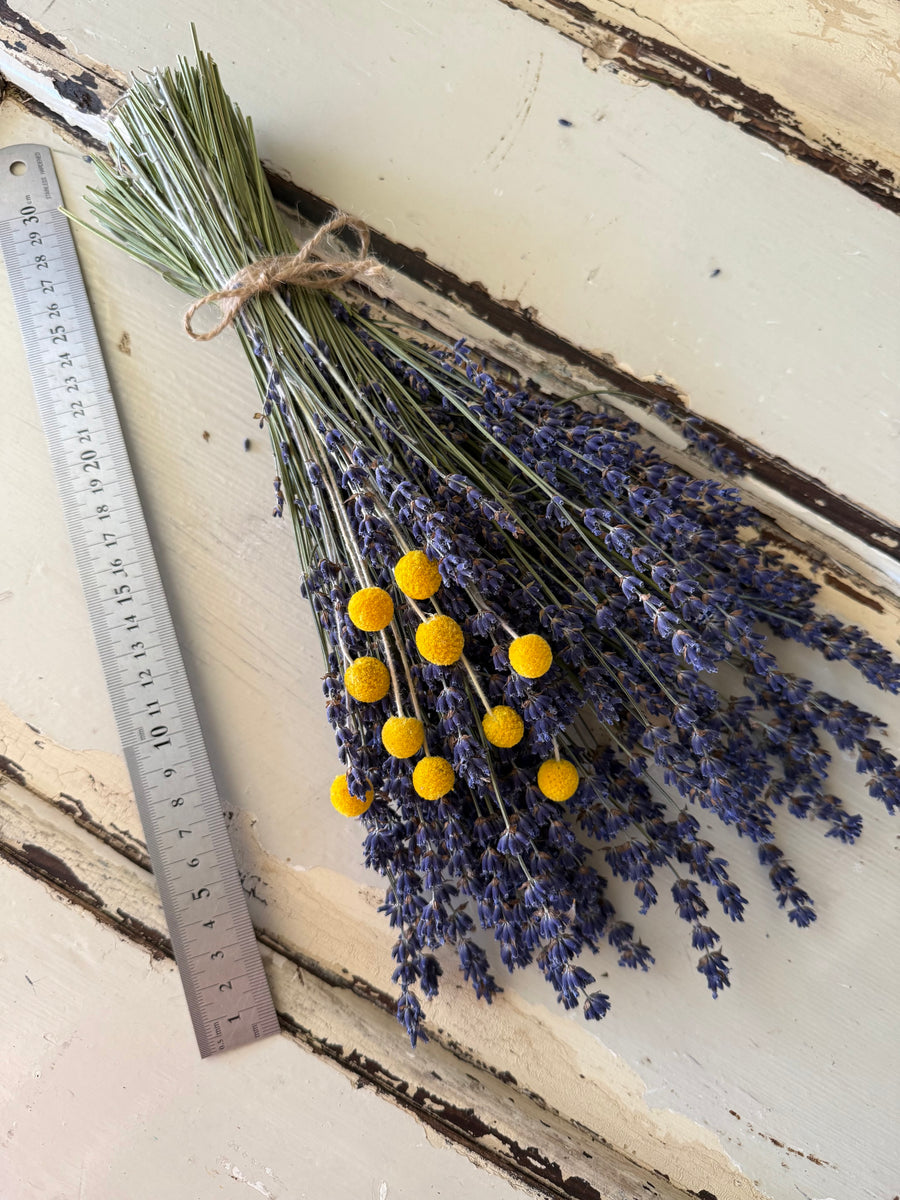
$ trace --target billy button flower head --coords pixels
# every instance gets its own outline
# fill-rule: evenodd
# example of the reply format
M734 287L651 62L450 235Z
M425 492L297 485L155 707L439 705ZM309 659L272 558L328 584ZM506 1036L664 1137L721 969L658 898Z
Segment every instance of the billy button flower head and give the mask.
M553 654L550 645L540 634L528 634L514 639L509 648L508 654L511 667L519 675L527 679L536 679L546 674L553 662Z
M416 764L412 779L415 792L423 799L431 801L438 800L453 789L455 781L455 776L452 766L445 758L438 756L430 756L422 759Z
M352 698L358 701L366 703L376 702L384 698L390 690L391 682L389 671L381 661L373 657L365 656L353 661L347 668L344 674L345 687Z
M430 663L441 666L449 666L455 664L462 656L465 640L461 627L454 618L444 615L437 615L421 623L416 630L415 638L417 647L422 656Z
M511 708L504 705L497 705L483 716L482 725L485 736L490 743L499 748L512 748L520 742L524 734L524 723L520 715Z
M394 614L394 606L390 595L381 587L369 587L357 591L351 596L347 608L349 618L356 627L365 632L377 632L387 627L392 621Z
M367 811L373 802L374 794L372 789L368 788L363 800L351 794L346 773L336 776L332 783L330 790L330 800L337 812L349 818L358 817Z
M438 565L421 550L413 550L404 555L394 566L394 575L398 588L408 597L415 600L425 600L434 595L441 588L441 578Z
M416 718L404 717L391 717L383 725L381 731L381 739L386 752L394 758L405 759L413 756L421 749L424 742L424 728L422 722Z
M539 789L546 798L557 803L562 803L570 799L578 789L579 783L579 776L578 771L574 764L566 760L558 759L548 759L541 764L538 771L537 780Z

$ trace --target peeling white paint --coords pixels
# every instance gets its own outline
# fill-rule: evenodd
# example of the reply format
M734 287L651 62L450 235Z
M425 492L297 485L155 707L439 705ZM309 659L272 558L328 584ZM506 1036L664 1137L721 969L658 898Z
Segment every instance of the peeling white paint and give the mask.
M448 1145L429 1146L415 1120L368 1089L358 1089L322 1059L306 1054L284 1036L213 1059L200 1060L174 965L167 961L148 974L146 952L4 861L0 863L0 900L7 929L18 931L7 941L9 969L0 974L0 1051L4 1067L0 1080L0 1146L3 1200L68 1197L76 1200L221 1200L221 1196L258 1194L268 1200L357 1200L370 1194L373 1174L389 1171L399 1197L427 1200L469 1196L484 1200L521 1200L523 1188L477 1166ZM44 981L40 992L34 993L23 977L32 971Z
M224 1159L220 1159L219 1164L224 1170L228 1172L229 1176L236 1181L244 1183L250 1188L258 1192L268 1200L276 1200L276 1194L269 1191L261 1181L253 1181L242 1173L239 1167Z
M224 20L218 0L197 0L192 11L205 43L224 65L228 84L253 115L263 156L294 179L468 280L480 280L496 298L516 298L550 328L590 351L610 354L645 378L662 371L691 397L694 408L814 475L825 458L830 486L892 520L896 517L896 461L876 410L897 400L880 377L900 370L897 340L900 258L895 216L824 173L785 158L673 93L654 87L626 88L613 73L582 71L579 46L502 4L473 0L417 0L405 10L443 31L433 40L365 0L305 9L303 38L272 40L270 30L293 20L288 0L264 0L265 21ZM598 10L655 32L661 22L693 46L708 36L716 65L752 52L754 65L775 63L779 86L762 90L793 98L804 79L797 56L816 81L806 99L838 100L842 117L874 133L873 159L895 164L892 108L884 96L900 93L899 74L873 84L869 50L852 27L819 42L813 34L822 17L808 5L768 6L764 21L753 1L704 3L702 22L683 2L663 21L672 0L653 0L643 18L611 0L594 0ZM186 47L183 29L164 4L138 8L109 5L89 47L92 56L126 71L173 58ZM861 0L876 42L887 55L900 32L900 14L873 0ZM79 41L94 13L84 0L57 0L52 13L63 35ZM866 416L836 457L829 432L841 424L848 395L866 396ZM513 144L499 165L491 152L524 108L542 55L540 86ZM852 284L837 284L846 249L866 250ZM362 65L378 78L378 88L341 87ZM584 261L604 261L603 286L584 282ZM714 282L695 268L713 253L726 269ZM755 397L764 383L776 421L761 422ZM39 21L43 0L20 0L27 15ZM673 314L683 318L683 340L668 340ZM759 325L760 299L779 326ZM278 87L258 87L260 61ZM789 34L795 23L810 36L800 48ZM799 356L803 369L787 378L783 364ZM564 112L574 125L561 140L557 120ZM544 13L558 27L561 9L549 3ZM703 334L710 356L696 353L696 331ZM812 114L809 125L825 133L829 121ZM455 84L452 97L433 83L436 77ZM522 248L541 266L533 277ZM323 99L340 91L341 105Z
M799 1157L782 1169L779 1142L837 1164L849 1188L867 1172L887 1178L889 1140L873 1101L898 1075L884 1030L892 1027L892 992L871 967L872 946L891 947L897 931L871 903L891 888L887 822L875 820L855 863L839 848L819 844L799 853L809 871L826 876L821 925L802 941L778 924L766 942L756 921L730 932L729 949L739 976L734 991L711 1006L664 918L655 926L659 965L649 980L621 974L613 980L618 1006L597 1035L550 1009L543 983L525 977L488 1011L449 981L433 1022L498 1070L512 1070L519 1084L680 1183L730 1199L761 1191L785 1200L802 1186L819 1192L826 1168ZM390 990L389 932L376 911L377 893L360 867L357 830L334 822L323 797L334 769L331 737L319 707L319 651L296 596L290 540L266 515L271 472L267 457L240 452L254 406L241 356L233 345L187 346L178 333L181 299L97 242L79 242L127 429L137 464L152 485L146 499L216 769L235 817L233 832L244 867L264 881L266 905L252 901L254 918L284 942L332 970L348 964L371 984ZM277 87L261 99L271 159L294 166L297 177L387 227L393 210L397 234L474 279L485 275L493 290L542 305L562 333L616 352L624 362L693 386L699 409L710 394L709 362L684 359L684 344L703 337L725 347L719 362L753 361L741 376L754 409L764 395L766 425L778 416L788 439L837 480L843 470L863 498L875 495L868 447L848 444L839 421L847 398L837 377L828 384L829 413L811 427L803 407L787 408L778 382L786 346L798 371L818 360L814 342L796 347L795 312L766 322L783 328L777 341L741 341L748 288L732 294L732 318L710 333L711 314L683 282L711 253L709 229L687 226L697 195L678 193L678 182L691 166L734 168L746 219L766 216L768 183L747 165L756 147L703 133L703 123L651 88L639 103L609 90L600 84L614 141L648 132L636 165L612 170L599 143L593 169L610 171L601 207L596 177L578 175L599 225L620 217L627 247L652 225L646 208L630 208L655 172L654 194L673 195L663 223L666 255L639 262L640 286L622 291L635 257L601 238L587 256L577 220L564 239L546 229L547 195L515 215L500 239L478 169L448 182L426 153L411 184L401 163L384 201L365 182L368 149L337 128L284 122L284 97ZM37 423L28 417L28 386L5 291L0 343L13 402L0 410L0 474L8 516L11 574L2 638L6 744L45 796L78 795L101 826L139 835L113 728ZM775 290L817 246L796 224L812 207L871 255L867 285L876 296L896 250L894 225L828 180L800 171L790 174L771 234L770 258L756 289ZM484 38L522 29L504 48L511 56L539 43L547 55L542 85L598 102L573 75L566 45L492 8L462 4L461 20L484 16ZM530 117L503 164L504 211L542 163L557 185L570 179L548 141L529 141ZM157 58L182 29L161 32L155 13L139 9L121 35L122 58ZM835 591L826 591L828 604L882 636L896 636L896 608L878 614ZM411 159L418 144L387 72L381 102L400 124L391 136ZM48 138L47 128L3 104L0 125L15 140ZM722 240L735 237L727 184L706 183ZM225 48L240 34L243 63L260 60L255 30L233 32L211 14L208 23ZM596 306L568 286L587 261L605 263ZM670 298L659 312L641 309L660 273L671 278ZM652 331L680 323L683 339L663 361ZM74 204L88 173L71 155L62 172ZM503 352L543 372L555 366L506 341ZM459 129L475 123L469 91L460 80ZM428 312L466 324L454 307L432 298ZM522 244L545 268L537 284L522 261ZM71 1004L88 1007L93 995L82 975ZM830 1089L821 1080L823 1048L835 1059ZM166 968L142 968L138 998ZM815 286L792 295L808 318ZM731 398L717 395L713 413L729 421ZM132 334L132 356L116 353L124 326ZM421 291L396 280L397 291L424 306ZM889 408L871 376L867 402ZM241 1164L244 1185L269 1176ZM774 922L763 887L753 905ZM853 317L863 324L875 311L874 299ZM212 507L216 536L197 518ZM206 446L200 435L214 420L217 436ZM742 861L746 849L737 842L727 852ZM749 232L740 252L752 267ZM452 189L438 199L429 193L439 183ZM254 1125L254 1150L267 1137ZM839 997L822 1011L821 994ZM416 204L398 205L411 188ZM126 1038L114 1021L108 1036Z

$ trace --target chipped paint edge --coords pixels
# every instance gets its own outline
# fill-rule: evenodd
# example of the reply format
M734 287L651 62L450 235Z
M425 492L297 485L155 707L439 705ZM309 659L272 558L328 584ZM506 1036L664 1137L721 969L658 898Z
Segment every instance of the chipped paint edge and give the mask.
M456 315L457 332L462 325L458 314L467 313L480 325L482 346L501 343L515 350L514 359L553 362L557 381L577 381L588 387L604 386L631 394L619 404L669 446L673 436L651 418L654 401L665 400L681 418L691 415L689 399L673 384L658 378L640 379L610 357L587 351L546 327L516 305L496 300L480 284L464 280L430 260L425 253L391 240L374 228L370 234L374 251L387 264L404 274L392 294L401 301L406 282L430 295L426 307L439 314L448 300ZM94 152L103 149L105 116L127 86L127 78L116 70L45 44L41 39L59 42L18 18L25 29L8 25L10 9L0 0L0 75L22 92L24 105L39 116L66 123L64 132L74 143ZM809 474L711 420L696 417L700 431L710 431L743 460L748 471L741 484L752 499L772 497L777 506L799 516L805 524L847 547L855 560L873 562L876 569L896 579L900 560L900 527L829 488ZM296 185L289 177L268 165L266 172L275 197L291 214L318 223L330 216L333 208L323 199ZM90 104L75 105L59 89L59 81L74 71L93 80ZM546 380L550 374L544 367L539 374Z
M504 5L545 25L581 46L583 62L590 70L606 69L621 74L626 81L660 86L675 92L716 117L773 146L790 157L826 173L893 212L900 212L900 181L888 166L869 159L862 159L826 134L817 137L808 129L800 115L773 96L755 88L713 60L701 58L679 45L652 36L646 29L650 22L632 7L617 5L625 14L630 13L644 27L615 20L576 0L500 0Z
M515 1037L516 1023L527 1022L530 1040L547 1041L547 1053L561 1054L584 1074L593 1056L598 1073L614 1079L614 1091L629 1107L624 1117L632 1145L640 1106L653 1120L665 1119L665 1139L658 1148L664 1164L655 1169L623 1157L604 1137L563 1115L551 1104L460 1049L439 1023L443 1014L435 1012L433 1040L412 1053L397 1028L392 1003L374 1002L372 993L362 994L337 973L272 947L263 940L263 956L283 1030L298 1043L414 1115L425 1127L479 1162L540 1194L584 1200L619 1200L640 1191L663 1200L715 1195L718 1200L765 1200L717 1145L714 1136L679 1115L651 1110L642 1102L642 1081L620 1059L572 1029L561 1044L538 1012L520 1002L510 1007L510 1036ZM0 786L0 857L81 906L158 959L172 957L164 917L151 874L9 777ZM330 871L303 872L302 886L310 891L304 902L310 914L324 902L343 905L356 928L362 956L377 921L374 895L347 903L347 883ZM456 1018L472 1016L456 998L445 1006ZM693 1174L695 1186L678 1187L680 1174ZM276 870L290 871L272 860Z

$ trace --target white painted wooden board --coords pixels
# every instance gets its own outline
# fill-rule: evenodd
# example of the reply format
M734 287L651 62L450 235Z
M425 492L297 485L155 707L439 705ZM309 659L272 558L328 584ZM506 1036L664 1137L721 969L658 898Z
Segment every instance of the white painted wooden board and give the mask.
M611 59L635 58L635 69L667 66L675 80L679 74L711 104L740 122L771 122L773 138L799 136L811 150L828 153L858 169L857 179L882 173L884 186L896 195L900 166L895 124L900 98L900 13L891 0L703 0L647 0L631 7L618 0L584 0L576 6L556 0L515 0L516 6L584 44L586 61L598 65Z
M197 1055L174 964L157 960L6 863L0 863L0 896L5 928L19 931L0 951L0 999L3 1070L0 1076L0 1192L5 1200L217 1200L222 1197L274 1200L448 1200L466 1195L485 1200L507 1200L537 1194L485 1171L368 1089L360 1089L322 1060L302 1052L284 1035L202 1062Z
M481 281L492 295L532 310L542 323L584 348L606 354L640 377L662 376L684 392L695 408L895 522L900 514L896 485L900 464L900 346L898 342L900 251L896 216L812 168L797 163L670 92L631 84L582 63L582 47L496 0L409 0L401 6L358 0L307 3L298 18L293 0L261 0L250 19L233 1L197 0L190 10L204 44L221 62L227 84L255 121L263 157L300 183L466 279ZM184 10L171 2L136 6L116 0L57 0L46 18L44 0L21 0L20 10L33 21L44 21L77 52L126 72L173 59L187 45ZM721 15L703 4L709 39Z
M807 827L786 825L790 856L816 880L821 922L805 934L786 928L762 884L749 888L753 910L746 929L727 931L736 987L714 1004L708 1000L676 923L660 914L651 934L659 965L645 980L615 970L609 983L617 1008L595 1033L551 1010L541 981L519 983L487 1014L452 984L434 1014L438 1026L560 1109L695 1191L704 1187L722 1199L753 1194L751 1180L772 1198L888 1196L899 1174L890 1120L900 1066L892 1034L897 990L897 935L888 897L896 896L892 827L867 804L868 835L851 851L811 841ZM255 403L234 346L187 347L178 329L181 299L101 246L79 241L158 545L220 779L239 814L235 827L241 853L260 878L254 916L263 925L327 965L350 962L363 977L387 988L389 939L358 861L356 830L332 820L324 795L335 766L330 736L318 706L319 655L294 586L290 538L268 516L272 469L259 442L242 452ZM51 790L76 792L106 824L137 831L61 520L52 505L52 484L4 291L0 351L14 401L2 405L3 498L12 518L2 637L6 750ZM431 166L406 160L407 183L423 206L398 236L439 254L450 221L460 254L469 253L446 197L423 192ZM251 80L238 84L250 106L298 158L310 126L285 122L283 96L299 82L292 73L250 100ZM502 280L508 247L496 258L485 234L497 209L468 211L480 257L448 262L464 275ZM334 180L363 185L358 165L371 144L345 112L330 131L346 137L329 158ZM672 123L671 98L644 88L649 141L640 142L645 174ZM870 237L886 214L809 172L848 202L834 211L836 227ZM896 609L878 614L829 588L826 602L886 638L896 638ZM585 227L575 222L564 231L568 259L542 258L562 293ZM840 424L818 422L830 470L844 470L846 442ZM72 202L89 174L77 153L68 149L57 162ZM0 125L7 140L50 136L5 104ZM673 280L686 271L678 209L669 215ZM450 104L433 118L457 139L475 117ZM534 160L559 188L556 142L533 143ZM624 206L620 215L632 245L646 225L646 208ZM380 182L372 178L370 192L343 201L372 219ZM747 848L733 845L716 830L714 840L755 879ZM759 146L745 137L733 144L747 180ZM845 671L817 666L821 683L855 687ZM632 337L650 346L656 318L643 325L631 309ZM397 89L384 113L396 105L395 148L407 137ZM323 174L315 181L295 170L301 182L340 199ZM714 137L698 161L718 164L725 151ZM779 243L782 258L794 254L796 220ZM109 42L110 57L121 67L135 49ZM747 207L770 202L761 183L744 197ZM764 281L773 290L792 273L789 261ZM393 35L422 46L394 13ZM552 57L560 41L544 30L541 51ZM802 413L789 423L799 444L806 434ZM62 750L31 734L24 720L41 728ZM487 169L472 151L470 174L482 179ZM162 55L163 31L154 30L153 61ZM503 64L507 73L520 43L511 41ZM728 343L743 336L738 320L728 326ZM381 84L400 86L391 69ZM886 253L887 234L872 245Z
M805 1156L821 1157L845 1178L886 1182L892 1170L889 1116L880 1099L894 1090L898 1063L887 1038L897 981L896 928L881 900L891 893L890 827L876 814L860 851L789 835L789 850L800 866L831 881L818 928L801 935L780 920L743 847L734 856L749 866L754 920L727 937L736 975L734 990L713 1005L696 976L678 923L660 914L652 939L659 965L647 979L613 970L614 1014L595 1032L555 1014L541 982L520 982L488 1013L450 978L434 1022L534 1091L677 1181L724 1197L740 1195L739 1180L716 1142L772 1197L786 1196L796 1186L826 1195L833 1173ZM325 798L335 759L318 697L319 653L296 595L289 535L268 516L272 469L260 445L242 450L255 404L234 345L192 346L179 333L180 298L94 240L78 239L131 446L223 794L240 813L234 831L244 864L259 877L254 916L263 926L328 966L345 965L389 991L389 930L373 910L378 899L359 862L357 830L333 817ZM9 569L3 611L4 699L11 709L4 750L47 789L78 795L106 825L139 834L54 489L5 291L0 353L10 369L1 446L10 517ZM72 201L90 174L78 153L58 147L57 166ZM3 105L0 129L19 140L49 136L49 129ZM833 1082L822 1084L822 1057L833 1058ZM887 637L891 617L872 624ZM53 751L52 742L91 754ZM117 349L128 331L130 355ZM44 731L37 739L24 720Z

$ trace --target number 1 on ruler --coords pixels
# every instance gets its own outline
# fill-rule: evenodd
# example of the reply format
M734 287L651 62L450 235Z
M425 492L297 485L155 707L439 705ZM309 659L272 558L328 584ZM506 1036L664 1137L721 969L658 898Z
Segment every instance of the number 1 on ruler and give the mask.
M0 149L0 236L30 370L114 712L196 1037L204 1056L275 1033L279 1029L178 646L139 501L68 224L59 210L61 198L48 147L28 145Z

